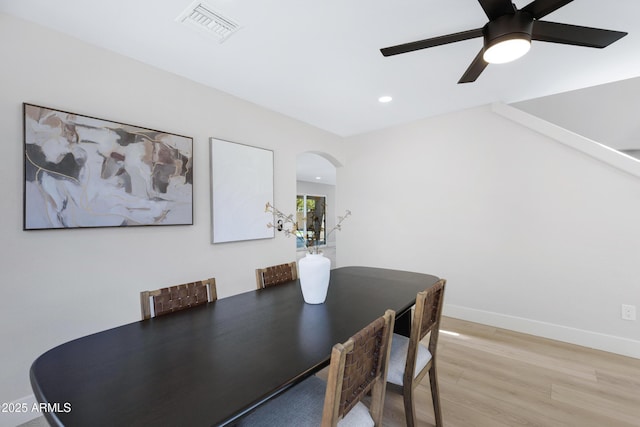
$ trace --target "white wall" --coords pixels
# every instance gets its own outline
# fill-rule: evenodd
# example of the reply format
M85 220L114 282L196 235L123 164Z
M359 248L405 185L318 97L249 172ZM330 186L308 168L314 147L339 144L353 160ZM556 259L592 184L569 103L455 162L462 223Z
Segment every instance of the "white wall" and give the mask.
M633 78L616 82L548 96L516 103L513 106L589 138L616 149L640 149L640 125L637 117L640 110L640 78Z
M4 159L0 174L3 208L0 212L0 287L0 402L9 402L32 393L28 377L31 363L41 353L68 340L139 319L139 291L216 276L220 298L255 288L254 268L288 261L295 257L295 246L283 236L266 240L215 245L210 244L209 136L272 149L275 153L275 204L285 210L294 211L296 190L296 156L303 151L322 151L340 159L339 138L255 105L46 29L0 14L0 129ZM33 231L22 231L23 169L22 102L31 103L194 137L194 226ZM0 425L11 425L6 415L1 414Z
M421 121L408 125L348 138L346 162L338 171L338 206L349 205L354 217L338 237L338 262L342 265L358 264L382 266L431 273L448 279L445 313L451 315L640 357L640 329L637 322L620 320L621 303L640 306L640 279L638 273L640 254L640 179L494 114L488 106Z

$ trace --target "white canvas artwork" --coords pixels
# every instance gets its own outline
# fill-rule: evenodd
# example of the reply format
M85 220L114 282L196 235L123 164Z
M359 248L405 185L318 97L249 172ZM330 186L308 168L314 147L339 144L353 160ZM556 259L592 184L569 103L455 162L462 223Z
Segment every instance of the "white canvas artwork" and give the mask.
M270 238L274 238L274 230L266 225L273 221L273 215L265 211L266 202L273 203L273 151L218 139L210 138L212 206L212 243L220 243Z

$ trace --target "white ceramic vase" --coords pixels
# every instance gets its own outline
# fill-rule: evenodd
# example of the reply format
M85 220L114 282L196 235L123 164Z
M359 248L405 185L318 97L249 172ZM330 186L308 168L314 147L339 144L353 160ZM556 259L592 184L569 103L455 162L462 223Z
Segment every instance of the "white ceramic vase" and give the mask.
M302 293L305 302L309 304L319 304L324 303L327 294L330 276L330 272L331 260L320 254L311 254L307 253L306 256L298 261L298 270Z

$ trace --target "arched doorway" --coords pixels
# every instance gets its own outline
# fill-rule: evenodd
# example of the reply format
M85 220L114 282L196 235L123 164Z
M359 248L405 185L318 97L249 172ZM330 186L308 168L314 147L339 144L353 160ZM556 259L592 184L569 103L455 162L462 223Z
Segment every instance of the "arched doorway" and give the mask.
M305 152L298 155L296 160L297 198L296 202L299 227L305 232L313 233L317 230L323 229L318 235L321 250L325 256L331 260L333 268L336 264L335 255L336 251L335 242L335 232L325 236L323 230L331 230L336 224L336 167L340 165L335 158L325 153L317 152ZM298 242L297 259L305 256L305 249L302 242ZM315 225L311 220L307 222L302 219L308 216L317 218Z

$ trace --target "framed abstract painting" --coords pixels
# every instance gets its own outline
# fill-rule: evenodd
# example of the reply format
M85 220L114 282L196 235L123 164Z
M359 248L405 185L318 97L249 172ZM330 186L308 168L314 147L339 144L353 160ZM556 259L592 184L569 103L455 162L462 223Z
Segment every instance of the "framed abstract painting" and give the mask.
M24 230L143 226L156 225L193 225L193 138L24 103Z

